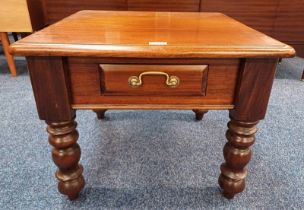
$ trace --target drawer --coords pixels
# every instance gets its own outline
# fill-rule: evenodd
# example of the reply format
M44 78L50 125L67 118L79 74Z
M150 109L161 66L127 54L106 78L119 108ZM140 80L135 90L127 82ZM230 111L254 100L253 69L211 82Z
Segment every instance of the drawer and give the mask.
M236 89L240 66L241 64L239 59L156 59L92 58L72 57L67 59L67 65L70 81L72 107L76 109L159 109L230 109L234 107L235 87ZM180 87L170 88L165 85L166 77L162 75L146 75L142 76L143 86L136 88L130 87L128 81L131 76L138 76L145 71L161 71L166 73L170 76L177 76L180 80Z
M102 95L142 95L159 96L163 95L172 96L176 96L180 95L187 96L205 96L207 87L208 75L208 65L141 65L131 64L127 65L123 64L101 64L99 69L100 73L100 89Z

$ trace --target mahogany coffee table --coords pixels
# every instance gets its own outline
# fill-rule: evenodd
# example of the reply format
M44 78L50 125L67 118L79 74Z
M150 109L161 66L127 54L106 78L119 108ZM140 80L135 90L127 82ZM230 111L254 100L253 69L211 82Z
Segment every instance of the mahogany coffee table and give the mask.
M75 111L83 109L95 110L102 119L105 109L195 109L198 119L208 110L230 110L230 120L226 137L228 141L224 147L225 162L220 167L221 172L219 183L225 197L230 198L245 189L246 165L251 157L251 147L254 143L257 123L264 118L274 78L278 58L291 57L295 54L294 49L246 26L220 13L139 12L81 11L57 23L27 37L13 44L10 49L12 53L26 56L33 89L40 119L46 121L50 144L54 147L52 157L58 168L56 176L59 181L58 190L72 199L76 199L86 183L82 175L83 169L79 162L81 151L77 143L78 135L75 119Z

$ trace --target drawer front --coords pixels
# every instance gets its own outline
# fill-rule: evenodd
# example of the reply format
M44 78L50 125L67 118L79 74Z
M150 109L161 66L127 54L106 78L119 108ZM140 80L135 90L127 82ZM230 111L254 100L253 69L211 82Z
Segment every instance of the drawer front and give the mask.
M157 96L166 95L203 96L206 94L208 71L208 65L122 65L102 65L101 63L100 68L101 94L104 95L159 95Z
M72 106L76 109L178 109L229 109L233 108L236 84L237 85L240 63L240 59L166 59L144 59L104 58L85 58L73 57L67 59L67 67L69 70ZM134 76L139 76L142 72L151 71L164 71L170 76L177 76L181 79L180 88L184 87L183 89L179 89L170 88L165 85L165 76L159 76L155 75L151 76L147 75L142 76L143 85L154 85L153 82L158 82L157 87L165 89L167 91L178 91L176 92L167 92L167 95L159 89L147 89L139 94L131 94L130 91L143 91L139 88L130 88L128 81L129 77ZM101 88L106 86L104 79L104 75L100 75L104 72L106 65L113 66L121 66L121 68L128 66L146 66L157 67L157 69L146 69L141 68L135 71L134 68L124 71L120 70L120 74L114 74L110 76L107 71L108 78L117 81L117 87L111 86L106 89ZM180 66L184 71L169 71L168 69L161 69L158 67L171 67L170 70L175 69L171 66ZM201 73L187 68L200 66ZM182 85L186 75L188 86ZM158 91L163 94L156 94L152 91ZM195 80L189 78L193 73ZM120 88L123 81L125 89ZM204 65L208 67L207 70L203 70ZM185 71L194 71L191 74ZM207 81L204 86L204 79L208 80ZM202 83L196 78L201 78ZM201 77L195 75L203 75ZM205 87L205 91L201 90Z

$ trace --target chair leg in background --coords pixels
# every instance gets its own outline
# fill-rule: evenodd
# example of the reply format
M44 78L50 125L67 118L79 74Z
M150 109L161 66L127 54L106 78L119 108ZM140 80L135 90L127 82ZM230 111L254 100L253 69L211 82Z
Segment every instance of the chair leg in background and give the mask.
M7 62L9 67L10 73L11 71L12 76L16 76L17 74L15 63L13 55L12 56L9 52L9 48L10 42L8 36L9 35L5 32L0 32L2 44L3 46L4 53L6 57Z

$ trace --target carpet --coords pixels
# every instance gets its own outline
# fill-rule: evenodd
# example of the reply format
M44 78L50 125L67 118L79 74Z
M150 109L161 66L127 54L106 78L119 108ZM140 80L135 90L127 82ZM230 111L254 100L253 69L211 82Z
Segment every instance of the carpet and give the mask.
M78 130L80 134L79 143L82 149L81 163L84 167L84 176L86 180L86 186L78 200L71 202L57 192L57 186L54 174L56 168L51 159L51 148L47 141L46 125L38 117L24 58L17 58L18 78L10 77L4 57L0 56L0 187L0 209L151 209L304 209L304 82L299 81L304 64L304 60L299 58L285 59L278 67L266 119L258 125L257 141L253 148L253 157L248 167L247 188L242 194L238 194L233 200L227 200L221 196L217 181L220 172L219 167L223 160L222 149L226 141L225 137L226 125L229 119L227 111L210 111L201 122L196 122L192 111L110 111L106 113L106 120L98 121L92 111L77 111Z

